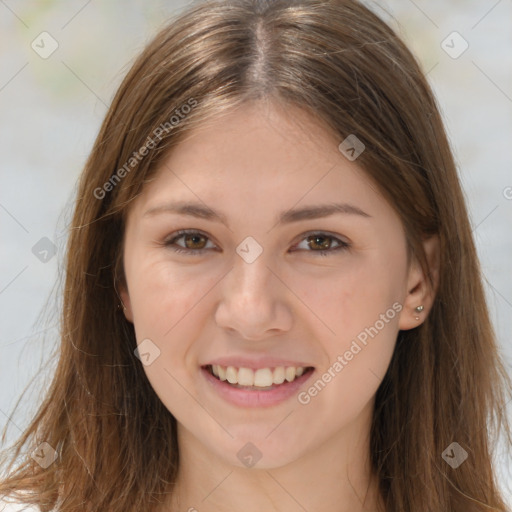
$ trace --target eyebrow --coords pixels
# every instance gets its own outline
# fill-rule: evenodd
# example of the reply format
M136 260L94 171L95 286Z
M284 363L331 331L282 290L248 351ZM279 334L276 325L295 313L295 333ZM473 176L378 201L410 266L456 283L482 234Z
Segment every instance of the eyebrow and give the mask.
M371 218L371 216L356 206L348 203L330 203L321 205L314 205L283 211L278 216L276 222L286 224L306 220L322 218L336 214L342 214L355 215L367 218ZM143 215L143 217L166 213L185 215L208 220L214 220L220 222L228 227L228 223L225 215L200 203L180 202L172 202L150 208Z

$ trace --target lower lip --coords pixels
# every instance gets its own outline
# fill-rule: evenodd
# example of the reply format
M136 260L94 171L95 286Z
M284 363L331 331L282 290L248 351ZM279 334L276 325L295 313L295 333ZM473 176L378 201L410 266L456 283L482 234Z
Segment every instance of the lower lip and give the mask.
M301 376L290 382L285 381L283 384L277 385L271 389L265 391L261 391L239 388L235 388L225 381L221 381L214 376L205 368L201 368L201 372L206 380L221 397L231 404L242 407L267 407L279 404L285 401L297 393L302 384L308 380L313 374L314 370L308 371Z

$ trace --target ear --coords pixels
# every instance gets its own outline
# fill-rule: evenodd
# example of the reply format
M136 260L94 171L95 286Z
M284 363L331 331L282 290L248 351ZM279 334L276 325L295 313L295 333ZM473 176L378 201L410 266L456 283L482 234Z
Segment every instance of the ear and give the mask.
M119 287L119 292L122 303L123 312L126 318L129 322L133 323L133 314L130 297L127 288L124 284Z
M399 326L399 330L408 330L419 326L426 318L433 304L439 281L440 249L439 236L435 235L423 240L423 246L426 254L429 276L425 274L420 264L416 258L410 264L407 286L408 292L404 301L404 307L400 317ZM417 311L416 308L423 306L422 311Z

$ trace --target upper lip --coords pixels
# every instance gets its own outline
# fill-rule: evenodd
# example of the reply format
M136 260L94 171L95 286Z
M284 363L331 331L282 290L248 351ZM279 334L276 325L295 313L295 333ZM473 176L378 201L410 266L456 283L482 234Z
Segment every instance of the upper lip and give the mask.
M259 358L235 357L223 357L212 360L201 366L218 365L225 367L232 366L238 368L244 367L245 368L249 368L255 370L263 368L273 368L281 366L286 367L313 367L310 364L299 361L295 361L273 357L268 357L268 356Z

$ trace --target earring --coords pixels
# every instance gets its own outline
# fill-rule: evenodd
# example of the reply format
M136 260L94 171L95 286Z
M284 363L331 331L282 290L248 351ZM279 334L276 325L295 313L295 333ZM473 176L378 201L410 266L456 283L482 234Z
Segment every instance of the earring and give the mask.
M415 308L416 313L420 313L424 310L424 306L422 305L420 305ZM415 319L418 320L421 318L419 316L415 316Z

